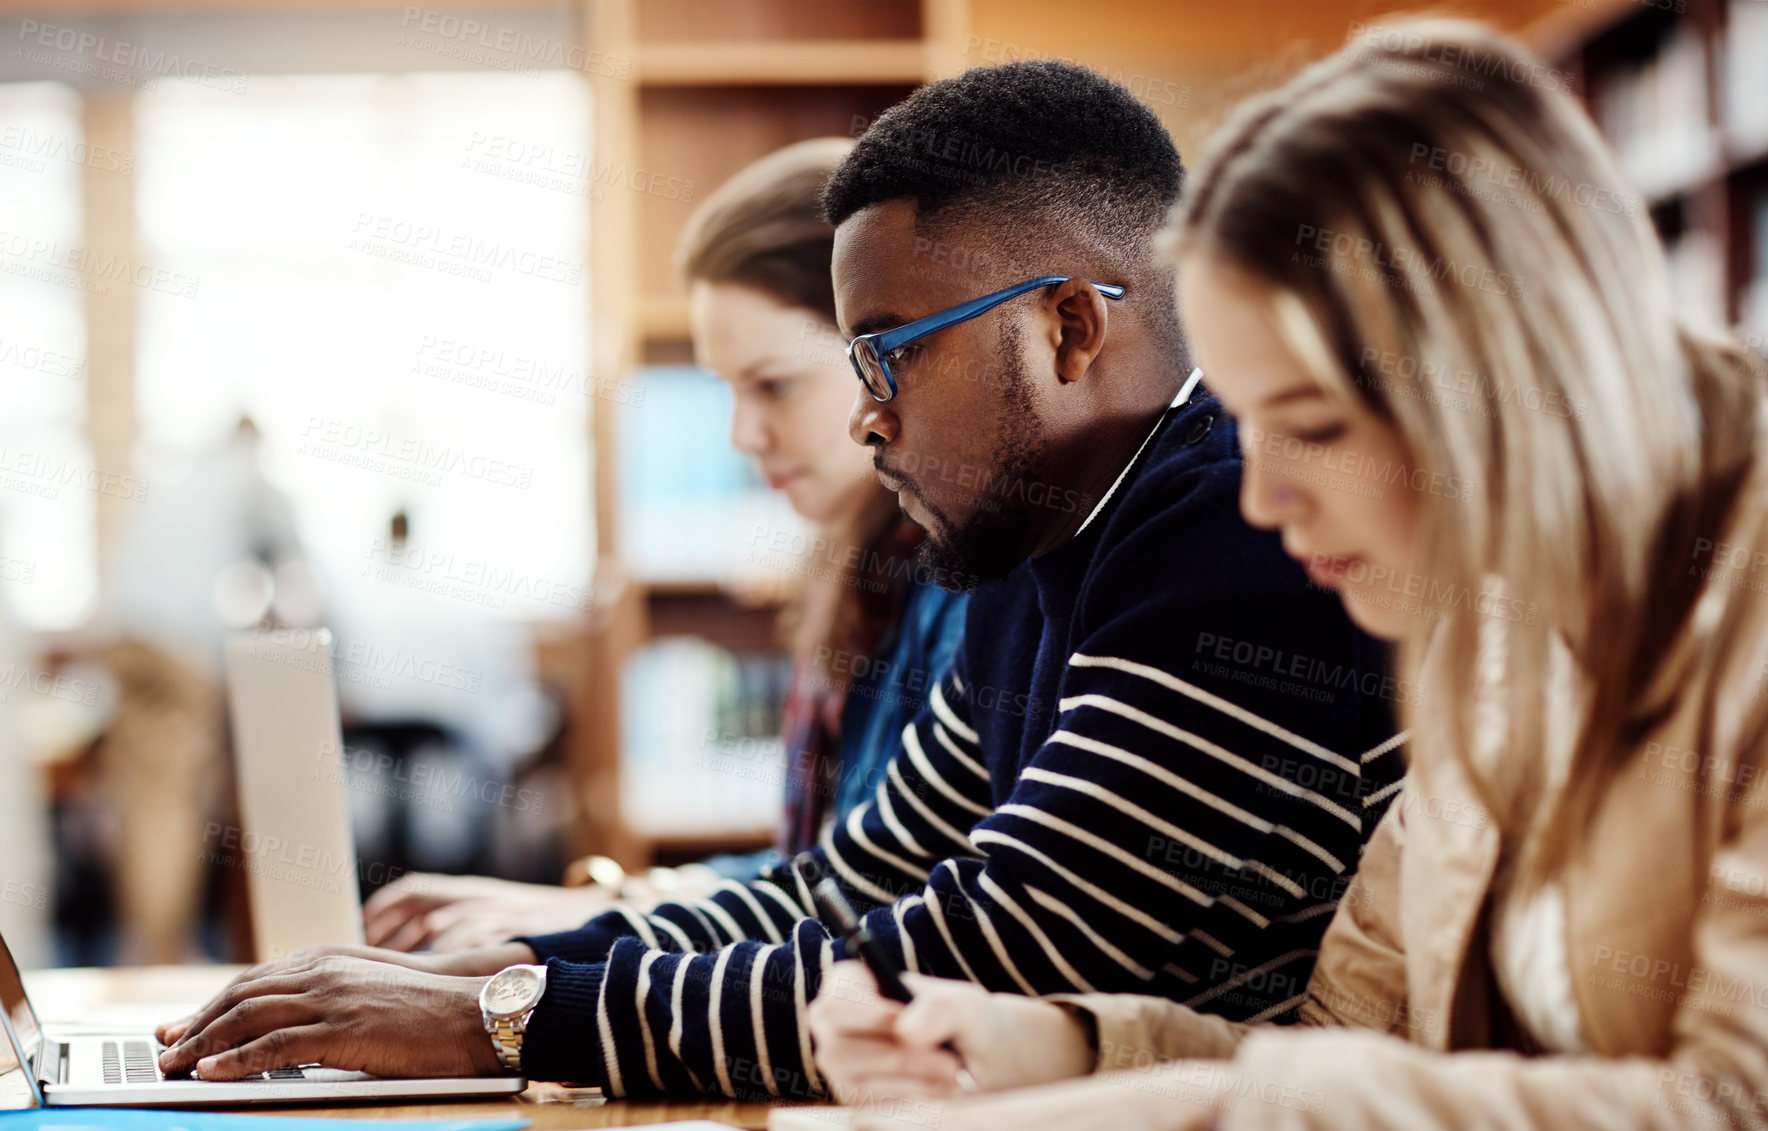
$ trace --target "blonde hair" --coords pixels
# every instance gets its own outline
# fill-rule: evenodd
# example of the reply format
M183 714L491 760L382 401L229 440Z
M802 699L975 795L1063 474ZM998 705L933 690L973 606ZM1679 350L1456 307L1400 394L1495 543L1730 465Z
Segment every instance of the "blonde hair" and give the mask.
M1461 757L1507 833L1526 832L1541 794L1551 647L1556 633L1569 645L1583 693L1568 787L1524 869L1531 881L1565 865L1609 783L1680 685L1713 660L1686 645L1701 583L1688 554L1697 537L1722 529L1755 456L1762 384L1733 345L1699 339L1674 320L1661 249L1645 212L1562 76L1491 30L1472 22L1421 19L1365 28L1346 49L1241 107L1213 141L1168 237L1178 254L1228 264L1264 286L1286 344L1325 387L1371 410L1398 430L1415 465L1456 485L1456 499L1427 495L1421 508L1419 583L1436 606L1406 630L1399 663L1422 691L1406 708L1413 757ZM1472 753L1490 742L1478 703L1481 621L1505 618L1499 764L1482 772Z

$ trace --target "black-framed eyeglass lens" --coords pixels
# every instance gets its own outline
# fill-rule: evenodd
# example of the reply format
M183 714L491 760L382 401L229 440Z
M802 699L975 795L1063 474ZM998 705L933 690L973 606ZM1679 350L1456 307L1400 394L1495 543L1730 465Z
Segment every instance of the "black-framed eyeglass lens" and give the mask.
M894 392L890 379L876 352L873 342L865 337L852 341L849 352L856 372L867 391L876 399L881 401L889 399Z

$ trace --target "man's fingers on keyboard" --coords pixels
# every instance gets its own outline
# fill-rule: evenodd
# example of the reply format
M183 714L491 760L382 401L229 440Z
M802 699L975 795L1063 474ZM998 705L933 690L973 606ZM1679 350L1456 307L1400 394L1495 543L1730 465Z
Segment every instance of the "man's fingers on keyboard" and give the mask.
M205 1080L236 1080L268 1071L314 1061L323 1046L323 1028L315 1024L275 1030L233 1048L203 1057L195 1066L198 1075Z
M169 1045L175 1042L184 1032L196 1015L192 1014L174 1021L164 1022L157 1026L155 1030L156 1039L163 1045Z
M221 1054L256 1040L312 1022L318 1015L312 1002L304 997L290 995L252 998L242 1002L182 1045L168 1051L162 1058L162 1070L188 1068L202 1060Z
M224 992L200 1011L162 1058L162 1065L173 1064L186 1067L195 1057L187 1048L212 1035L207 1032L218 1020L231 1014L244 1005L273 997L286 997L300 993L305 987L305 981L298 976L283 976L250 983L237 984Z

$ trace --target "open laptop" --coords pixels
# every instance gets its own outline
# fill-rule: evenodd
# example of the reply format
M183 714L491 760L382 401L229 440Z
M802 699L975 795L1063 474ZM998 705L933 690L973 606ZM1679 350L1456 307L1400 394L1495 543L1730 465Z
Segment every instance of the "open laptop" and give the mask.
M204 848L223 863L246 870L256 955L262 963L314 945L364 942L356 856L351 832L344 756L328 629L280 629L232 633L227 640L225 666L241 817L239 829L209 824Z
M207 851L232 856L248 873L256 948L261 962L313 945L363 941L357 866L349 824L338 704L332 674L330 633L322 629L237 633L227 640L226 670L242 815L240 830L209 826ZM140 1106L275 1103L505 1095L523 1091L526 1081L517 1077L391 1079L314 1066L282 1068L238 1083L161 1078L156 1064L161 1047L151 1032L46 1036L26 995L16 964L0 938L0 1022L41 1106Z
M278 1069L243 1080L226 1082L161 1078L156 1064L160 1046L151 1031L66 1035L44 1033L8 948L0 938L0 1022L37 1106L146 1106L239 1105L446 1097L481 1097L515 1094L527 1086L521 1077L381 1078L362 1073L309 1066ZM0 1056L0 1074L11 1066Z

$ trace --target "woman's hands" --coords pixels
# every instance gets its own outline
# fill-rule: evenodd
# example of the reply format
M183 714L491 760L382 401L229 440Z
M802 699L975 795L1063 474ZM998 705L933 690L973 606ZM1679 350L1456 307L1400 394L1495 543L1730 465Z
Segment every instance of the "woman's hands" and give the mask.
M615 894L602 884L573 888L513 882L488 877L409 873L373 893L364 906L365 935L369 945L407 952L425 946L436 952L484 947L516 936L548 933L575 928L615 903Z
M984 1091L1019 1088L1087 1074L1095 1063L1089 1037L1079 1020L1056 1005L1017 995L990 993L970 983L908 975L903 978L916 999L906 1006L881 997L870 973L858 962L839 962L831 968L809 1010L809 1026L816 1045L816 1062L841 1102L871 1104L881 1100L916 1100L957 1095L959 1057ZM949 1040L957 1049L958 1057L940 1047Z
M477 997L488 977L437 974L396 963L337 953L304 952L301 956L249 970L189 1019L159 1028L160 1040L173 1042L160 1058L160 1067L169 1077L194 1071L205 1080L234 1080L275 1068L314 1063L383 1076L454 1076L496 1074L501 1068L481 1020Z
M1226 1075L1185 1070L1208 1067L1202 1062L1183 1062L1079 1079L1091 1071L1095 1057L1090 1037L1076 1017L1058 1006L1023 996L990 993L970 983L903 975L915 999L906 1006L880 997L872 975L858 962L840 962L832 966L808 1012L818 1065L839 1102L860 1107L853 1126L859 1131L925 1131L982 1131L1035 1127L1043 1131L1086 1131L1105 1126L1117 1131L1205 1131L1223 1108ZM957 1058L939 1046L950 1041L982 1089L1000 1094L958 1099Z

